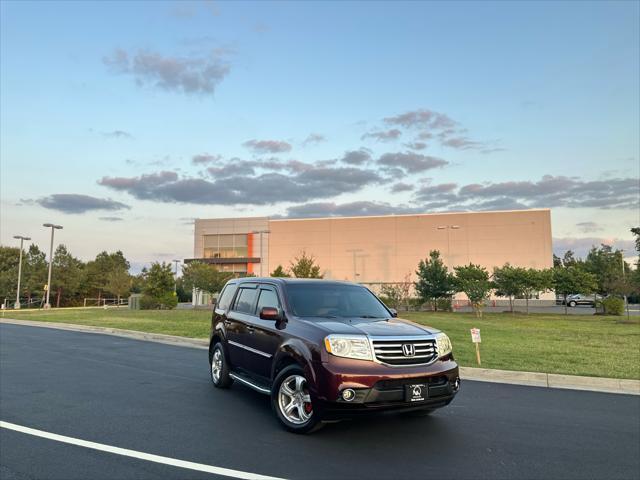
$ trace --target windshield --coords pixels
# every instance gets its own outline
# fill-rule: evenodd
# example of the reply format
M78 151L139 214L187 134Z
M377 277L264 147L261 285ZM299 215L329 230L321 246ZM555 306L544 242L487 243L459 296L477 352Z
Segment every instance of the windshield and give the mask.
M312 283L314 284L290 284L287 288L290 305L295 315L303 317L323 317L327 318L336 317L389 318L390 314L377 298L367 289L356 285L324 284Z

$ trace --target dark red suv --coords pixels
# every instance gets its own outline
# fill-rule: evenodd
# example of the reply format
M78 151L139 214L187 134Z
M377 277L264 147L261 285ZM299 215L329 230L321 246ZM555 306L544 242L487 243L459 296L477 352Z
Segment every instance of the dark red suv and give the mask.
M329 421L366 413L394 410L423 415L451 403L460 386L458 367L454 360L450 340L445 334L434 329L396 318L396 312L388 308L367 288L353 283L319 280L272 278L245 278L231 280L225 286L214 308L210 337L209 358L212 383L219 388L228 388L234 380L271 397L272 406L278 418L285 428L293 432L306 433Z

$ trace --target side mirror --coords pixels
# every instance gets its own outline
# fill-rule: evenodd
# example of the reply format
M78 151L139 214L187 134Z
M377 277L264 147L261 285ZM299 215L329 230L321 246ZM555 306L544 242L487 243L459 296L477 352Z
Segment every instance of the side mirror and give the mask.
M260 312L260 318L266 320L270 320L275 321L280 320L281 317L280 312L278 308L270 307L263 307Z
M395 318L398 316L398 313L396 309L391 308L389 309L391 313L391 315L394 319Z

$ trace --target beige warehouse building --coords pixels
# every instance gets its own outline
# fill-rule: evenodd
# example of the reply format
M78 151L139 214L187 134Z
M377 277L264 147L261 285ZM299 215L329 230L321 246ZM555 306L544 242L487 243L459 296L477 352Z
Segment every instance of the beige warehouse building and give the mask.
M546 209L529 210L425 214L297 219L271 219L267 217L214 219L199 219L195 221L194 258L185 261L199 260L211 264L224 271L268 276L278 265L288 268L292 260L303 252L314 256L325 278L354 281L372 285L391 282L402 282L407 274L415 281L415 271L420 260L426 258L430 250L439 250L446 265L450 267L472 263L481 265L490 270L507 262L515 266L542 268L552 267L552 250L550 210Z

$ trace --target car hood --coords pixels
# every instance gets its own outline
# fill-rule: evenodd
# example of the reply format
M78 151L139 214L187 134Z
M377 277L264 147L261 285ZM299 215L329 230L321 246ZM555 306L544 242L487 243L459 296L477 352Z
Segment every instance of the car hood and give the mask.
M301 319L327 332L327 334L333 333L338 334L363 334L371 336L413 336L437 333L438 330L430 327L419 325L408 320L398 318L382 319L365 319L356 317L352 318L309 318L301 317Z

